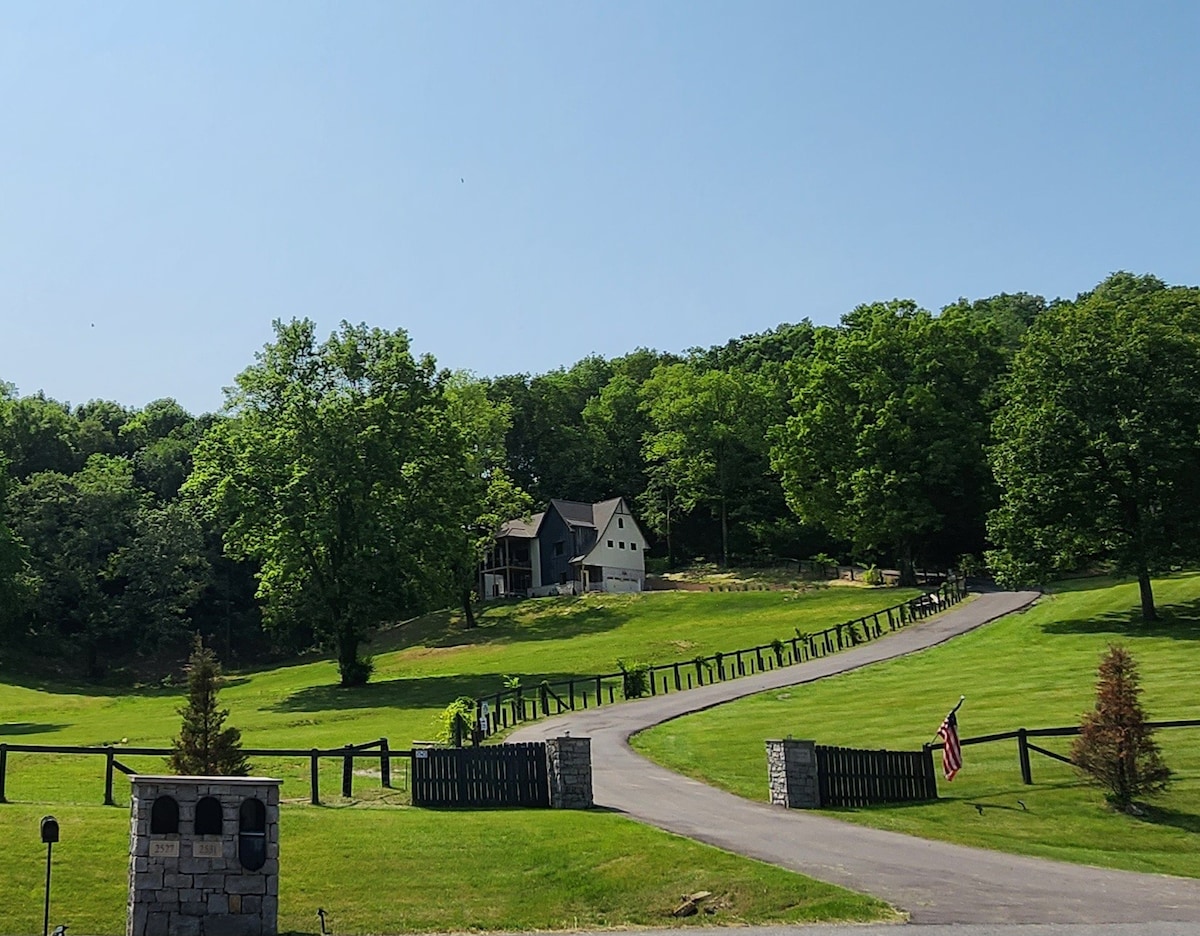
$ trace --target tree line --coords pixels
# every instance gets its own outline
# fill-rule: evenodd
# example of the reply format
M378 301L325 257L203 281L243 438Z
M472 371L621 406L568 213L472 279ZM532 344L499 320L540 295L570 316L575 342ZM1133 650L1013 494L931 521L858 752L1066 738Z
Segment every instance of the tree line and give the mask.
M482 378L448 371L412 352L405 332L345 324L323 341L311 321L276 322L274 339L236 379L221 413L193 416L169 399L136 410L100 400L73 406L0 384L0 624L6 645L74 662L93 677L129 653L175 652L196 632L241 662L319 645L335 655L345 685L362 684L371 674L364 646L373 627L455 602L471 627L477 560L500 523L554 497L591 501L626 495L657 540L650 561L671 567L702 558L724 564L827 556L897 566L907 582L916 567L986 562L1005 583L1031 582L1100 561L1140 577L1145 617L1155 616L1150 575L1195 560L1200 499L1200 290L1120 272L1070 301L1017 293L952 304L936 314L902 300L859 306L829 328L804 321L676 355L641 349L613 359L592 356L550 372Z

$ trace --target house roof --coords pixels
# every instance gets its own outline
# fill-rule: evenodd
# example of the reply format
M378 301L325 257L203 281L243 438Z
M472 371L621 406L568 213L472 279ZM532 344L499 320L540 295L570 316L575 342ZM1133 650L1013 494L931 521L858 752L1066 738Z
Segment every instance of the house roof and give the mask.
M518 519L506 521L499 530L498 537L508 537L534 539L536 536L545 512L540 512L531 516L528 522Z
M569 526L595 527L596 525L593 514L593 505L589 503L579 502L560 499L551 499L550 503Z

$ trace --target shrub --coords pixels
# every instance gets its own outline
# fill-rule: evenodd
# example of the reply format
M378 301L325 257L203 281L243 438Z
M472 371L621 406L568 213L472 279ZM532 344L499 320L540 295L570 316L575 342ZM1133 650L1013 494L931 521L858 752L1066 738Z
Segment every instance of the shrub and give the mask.
M369 657L357 657L352 661L341 663L342 686L365 686L369 681L374 669L374 661Z
M623 693L626 699L634 699L642 697L649 692L650 665L646 663L636 662L628 662L618 659L617 664L623 676Z
M173 742L173 752L168 760L169 768L178 774L208 776L246 776L250 768L241 749L240 731L233 727L224 727L224 721L229 713L227 709L217 709L217 696L223 682L219 663L214 652L203 644L202 639L198 633L194 639L191 653L185 669L188 691L186 704L177 710L183 719L179 736Z
M475 727L476 700L466 696L455 699L439 714L439 731L436 739L439 743L448 745L456 743L455 722L461 719L461 729L457 738L458 742L469 740Z
M866 568L861 579L870 586L880 586L884 584L884 579L882 571L878 569L875 564L872 564Z
M1164 791L1171 773L1163 762L1139 699L1141 691L1135 662L1131 654L1123 646L1111 645L1099 666L1095 710L1084 715L1080 734L1072 746L1072 760L1094 783L1106 790L1106 799L1115 807L1124 811L1132 811L1134 799L1140 796L1151 796Z

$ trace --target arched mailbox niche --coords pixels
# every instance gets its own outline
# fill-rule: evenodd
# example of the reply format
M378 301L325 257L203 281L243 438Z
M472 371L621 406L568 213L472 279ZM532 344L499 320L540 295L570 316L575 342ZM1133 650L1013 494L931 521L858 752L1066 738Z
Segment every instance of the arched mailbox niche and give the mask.
M223 834L223 809L220 801L213 796L204 796L197 801L195 810L194 831L196 835L212 835L219 836Z
M176 834L179 832L179 806L177 800L169 795L159 795L153 801L150 820L150 835Z
M238 851L240 864L248 870L256 871L263 867L266 861L267 830L266 825L266 809L263 803L255 798L248 798L242 802L239 811L239 836Z

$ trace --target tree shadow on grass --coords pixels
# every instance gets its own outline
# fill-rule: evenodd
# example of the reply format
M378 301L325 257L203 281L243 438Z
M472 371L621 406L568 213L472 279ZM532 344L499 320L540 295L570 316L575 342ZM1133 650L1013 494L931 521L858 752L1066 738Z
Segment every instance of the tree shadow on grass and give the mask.
M1173 827L1195 834L1200 834L1200 815L1156 806L1145 806L1143 815L1134 817L1149 824Z
M25 722L17 722L15 723L0 723L0 735L7 736L16 736L55 732L70 726L63 724L33 723Z
M491 673L403 678L372 682L363 687L347 688L335 685L315 686L302 689L271 705L268 710L281 713L314 712L378 708L415 709L426 708L443 708L456 698L467 697L483 700L504 691L503 679L516 675L520 677L524 696L531 704L538 699L538 686L543 678L552 685L572 679L571 674L535 674ZM589 704L594 705L594 680L580 680L577 685L576 705L582 707L582 690L589 689ZM551 712L556 714L557 708L551 699Z
M1066 635L1110 635L1123 638L1164 637L1176 640L1200 641L1200 599L1158 607L1161 620L1154 622L1145 622L1141 620L1139 609L1133 608L1118 612L1110 612L1093 618L1055 621L1042 625L1042 631L1047 634Z
M369 649L374 653L399 651L415 647L448 648L565 639L615 630L633 617L631 610L598 603L589 596L571 598L530 599L487 606L477 613L478 627L467 629L453 612L444 612L411 621L393 628L384 629L373 634Z

